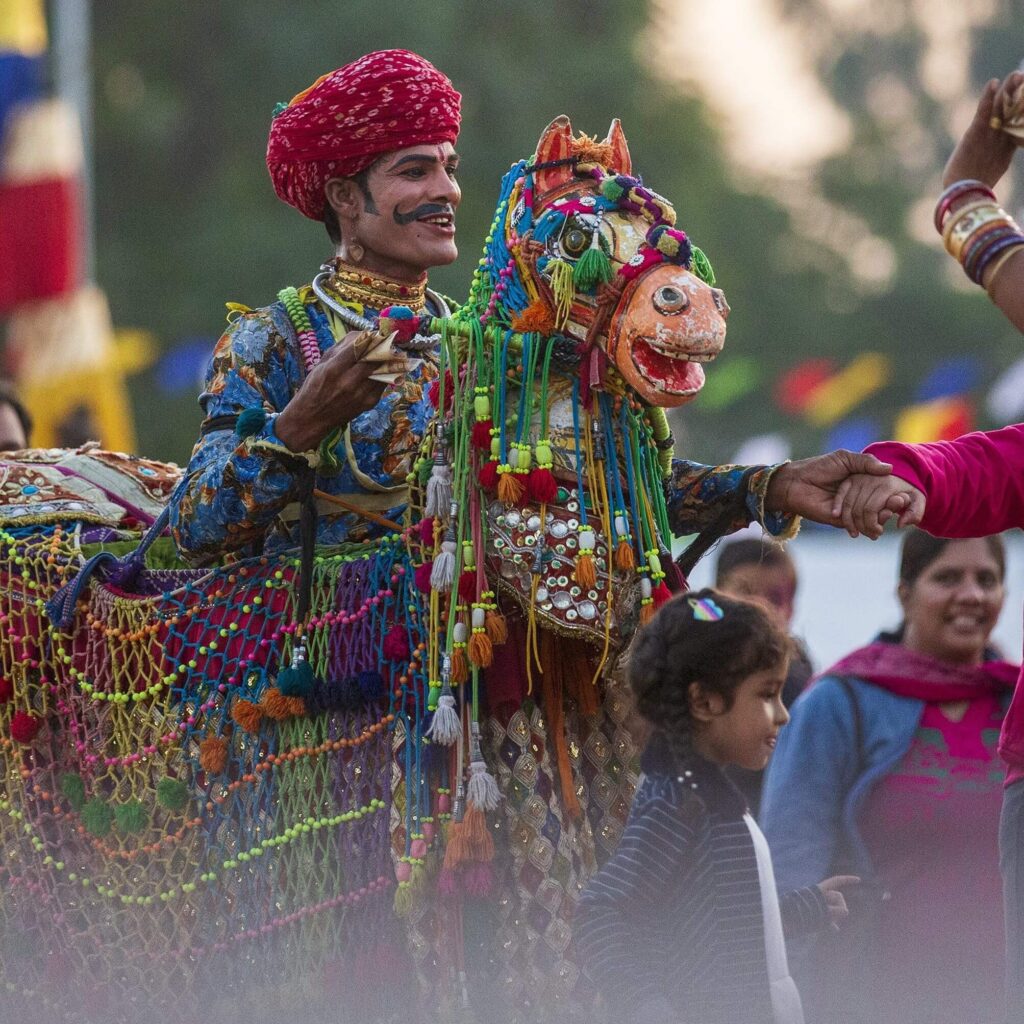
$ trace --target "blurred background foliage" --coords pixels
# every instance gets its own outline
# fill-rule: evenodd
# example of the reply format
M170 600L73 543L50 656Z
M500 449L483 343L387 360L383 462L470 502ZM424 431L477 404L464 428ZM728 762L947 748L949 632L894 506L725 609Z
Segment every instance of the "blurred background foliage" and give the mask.
M224 324L224 301L266 305L283 285L307 282L331 251L324 229L275 199L263 160L271 110L325 72L375 48L406 47L426 55L450 76L464 96L458 264L431 274L432 286L463 299L495 205L500 176L512 161L530 155L543 126L558 113L568 113L577 129L602 135L615 115L623 120L636 171L677 206L679 223L709 255L732 307L726 351L708 373L735 376L735 397L692 403L676 417L681 452L700 461L725 461L750 436L778 431L798 454L812 454L836 437L830 427L779 409L772 392L778 374L812 356L828 356L840 367L865 350L893 357L886 383L854 410L882 436L891 432L896 412L909 403L924 371L941 358L983 352L978 394L1020 354L1020 340L979 291L957 287L937 240L913 228L912 213L937 192L939 172L953 144L948 105L934 99L920 82L929 49L927 10L951 6L902 0L863 4L864 20L848 16L853 0L777 0L774 13L807 43L807 59L818 82L851 126L846 145L799 176L759 176L736 166L698 69L666 68L659 32L670 22L684 32L692 0L559 0L520 0L515 4L444 0L416 4L355 0L334 4L180 0L174 5L107 0L94 5L96 277L109 296L116 324L152 330L163 356L131 382L141 452L160 458L186 460L199 423L196 372L169 388L175 353L207 350ZM984 81L1017 65L1024 41L1010 0L989 0L968 34L970 77L961 99L970 102ZM773 89L771 79L756 84L770 100ZM883 10L882 31L871 13Z

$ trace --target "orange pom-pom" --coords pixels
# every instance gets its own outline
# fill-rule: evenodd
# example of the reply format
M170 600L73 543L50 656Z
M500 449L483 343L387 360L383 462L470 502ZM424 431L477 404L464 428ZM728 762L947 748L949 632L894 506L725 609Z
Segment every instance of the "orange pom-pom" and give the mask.
M504 616L493 608L487 611L485 619L485 627L486 633L493 645L499 645L507 642L508 636L507 624Z
M580 553L576 558L573 578L583 589L595 589L597 582L595 557L590 553Z
M618 570L625 571L630 571L635 569L635 556L632 544L624 538L619 540L615 553L615 565Z
M201 742L199 749L199 762L202 769L209 774L219 774L223 772L227 764L228 750L227 739L217 736L209 736Z
M535 332L548 337L555 332L555 317L549 305L541 299L535 300L511 321L512 330L521 333Z
M251 734L258 734L264 712L259 705L251 701L239 699L232 705L231 717L243 730Z
M488 862L493 860L495 853L493 838L487 824L484 812L472 804L468 804L462 824L467 836L473 859L480 862Z
M446 870L454 870L472 859L473 853L472 845L466 828L465 821L461 822L453 821L448 828L448 837L443 866Z
M506 504L517 504L522 500L525 488L521 479L511 472L499 473L497 487L499 500Z
M286 698L289 704L289 714L294 717L306 717L308 712L304 698L294 696Z
M452 651L450 665L450 681L453 683L464 683L469 679L469 674L465 651L462 647L455 647Z
M648 625L653 618L655 613L653 602L643 603L642 602L640 610L640 623L642 627Z
M291 698L284 695L275 686L266 690L261 699L260 705L266 715L270 718L279 721L290 717L293 713L290 706Z
M491 666L493 659L492 643L486 632L477 632L473 631L469 641L468 648L469 659L478 667L487 668Z

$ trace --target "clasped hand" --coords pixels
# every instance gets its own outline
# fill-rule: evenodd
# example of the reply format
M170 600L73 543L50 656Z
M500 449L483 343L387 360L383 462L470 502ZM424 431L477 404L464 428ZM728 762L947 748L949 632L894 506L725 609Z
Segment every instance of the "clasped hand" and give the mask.
M875 540L880 536L885 523L896 516L900 527L919 523L924 512L925 498L920 490L898 477L891 475L892 467L869 454L838 450L828 454L784 464L774 471L767 490L765 505L768 511L799 515L816 522L846 529L852 538L863 534Z

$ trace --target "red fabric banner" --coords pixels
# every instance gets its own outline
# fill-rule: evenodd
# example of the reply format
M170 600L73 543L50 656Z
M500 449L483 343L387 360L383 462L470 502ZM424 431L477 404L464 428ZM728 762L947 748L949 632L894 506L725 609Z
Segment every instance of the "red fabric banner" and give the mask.
M0 184L0 312L6 312L22 303L66 294L78 287L81 267L81 246L79 236L79 183L74 179L55 178L28 182Z

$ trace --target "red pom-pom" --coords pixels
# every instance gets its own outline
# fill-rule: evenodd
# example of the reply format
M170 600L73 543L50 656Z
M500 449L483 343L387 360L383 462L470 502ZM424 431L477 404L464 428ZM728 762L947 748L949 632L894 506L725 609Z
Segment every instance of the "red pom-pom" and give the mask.
M533 502L546 504L554 501L557 496L557 483L551 471L547 468L535 467L530 473L527 481L528 495Z
M10 725L10 735L15 741L26 744L31 742L38 733L42 723L40 719L32 714L21 711L17 711L12 717Z
M471 439L473 446L482 451L489 452L491 448L491 431L493 427L493 421L490 419L486 419L475 422L472 429Z
M429 593L431 589L431 575L433 567L433 560L420 564L415 570L414 579L416 587L423 593Z
M655 608L659 608L671 599L672 595L664 581L660 581L654 589L652 595Z
M476 601L477 587L477 573L473 570L465 570L460 575L458 586L458 593L462 602L469 605Z
M445 413L451 412L454 396L454 383L450 370L445 370ZM438 379L431 382L428 387L427 392L428 398L435 409L439 409L440 397L440 380Z
M384 637L382 650L385 659L392 661L407 661L411 652L408 631L404 625L395 625Z
M485 490L492 492L497 489L498 481L498 463L495 459L486 463L481 467L478 477L480 486Z
M432 548L434 541L434 517L424 517L418 524L420 539L422 544Z
M0 677L0 704L5 704L11 700L13 696L13 683L7 677Z

